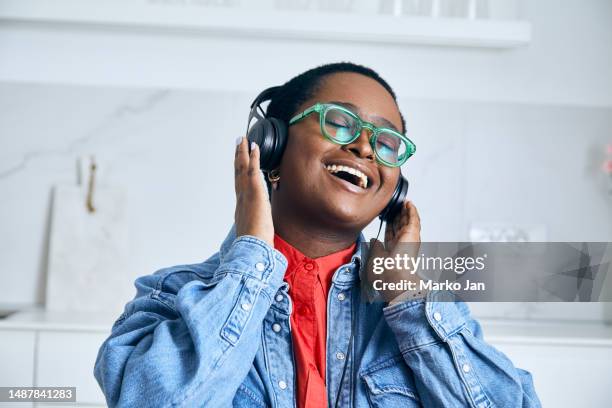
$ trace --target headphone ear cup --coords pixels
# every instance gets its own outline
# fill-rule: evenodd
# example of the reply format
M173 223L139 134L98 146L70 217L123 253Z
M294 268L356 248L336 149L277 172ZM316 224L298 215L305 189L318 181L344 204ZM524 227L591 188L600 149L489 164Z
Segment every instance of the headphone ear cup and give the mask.
M250 142L254 142L259 146L260 152L260 168L263 170L269 170L273 169L272 157L273 157L277 138L274 124L268 119L261 119L256 122L249 130L247 137L250 147Z
M380 214L379 217L382 221L389 222L393 221L396 215L400 213L406 199L409 186L409 181L400 174L398 182L389 202Z
M266 163L269 167L265 170L271 170L277 168L280 164L287 142L288 131L287 126L284 121L273 117L267 119L272 127L272 131L274 135L273 145L269 154L269 161Z
M249 141L257 143L260 149L260 168L265 171L269 171L278 167L280 163L286 144L287 138L287 125L282 121L273 117L257 121L250 129L247 137Z
M251 112L247 124L247 139L249 142L249 152L251 143L254 142L259 146L260 154L260 169L267 171L273 170L279 166L286 144L288 131L285 122L276 118L267 116L267 111L264 113L260 105L266 101L271 100L282 86L275 86L266 89L259 94L251 104ZM253 118L258 120L250 127ZM261 113L256 112L259 107Z

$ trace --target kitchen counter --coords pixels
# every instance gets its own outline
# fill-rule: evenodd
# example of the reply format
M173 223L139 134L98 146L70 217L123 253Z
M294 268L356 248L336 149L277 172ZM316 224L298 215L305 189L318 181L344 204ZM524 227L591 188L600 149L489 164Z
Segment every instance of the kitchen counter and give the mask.
M612 386L612 326L597 323L479 319L486 340L509 357L516 366L530 371L543 406L565 407L582 406L609 406L611 399L606 393ZM0 386L77 386L77 401L88 406L104 406L104 398L93 376L93 368L99 347L107 337L117 316L101 313L63 312L51 312L40 309L32 309L13 313L4 318L0 318L0 359L3 363L0 369ZM44 406L24 403L22 407ZM580 391L576 392L576 384L580 384Z

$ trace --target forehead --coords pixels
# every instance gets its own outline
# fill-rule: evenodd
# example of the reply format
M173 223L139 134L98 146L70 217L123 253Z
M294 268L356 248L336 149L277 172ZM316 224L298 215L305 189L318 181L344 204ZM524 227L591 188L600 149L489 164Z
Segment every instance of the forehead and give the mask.
M366 76L360 74L349 72L351 73L336 73L326 76L322 81L321 85L315 94L313 98L316 102L337 101L346 102L356 106L360 115L365 119L378 116L386 119L390 122L398 129L402 128L399 110L391 94L379 83L375 80Z

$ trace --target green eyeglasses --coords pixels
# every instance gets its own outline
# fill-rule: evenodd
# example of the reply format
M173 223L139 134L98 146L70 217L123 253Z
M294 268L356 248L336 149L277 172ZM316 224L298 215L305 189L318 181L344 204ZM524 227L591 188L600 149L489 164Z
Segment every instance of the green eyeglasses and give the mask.
M341 145L346 145L354 142L360 135L364 128L368 129L373 133L369 140L377 159L381 164L391 167L401 166L411 156L416 152L416 145L404 135L392 129L377 126L365 121L348 109L340 105L324 103L317 103L289 120L289 127L314 112L319 114L321 133L331 142Z

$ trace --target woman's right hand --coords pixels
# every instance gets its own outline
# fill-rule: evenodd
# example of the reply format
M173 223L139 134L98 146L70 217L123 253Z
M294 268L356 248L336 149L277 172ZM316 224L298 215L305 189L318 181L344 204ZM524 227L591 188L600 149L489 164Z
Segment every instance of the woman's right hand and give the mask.
M260 153L259 146L253 142L249 153L247 137L242 137L237 140L235 159L235 184L236 198L235 221L237 236L250 235L266 241L270 246L274 246L274 229L271 208L266 189L260 177Z

